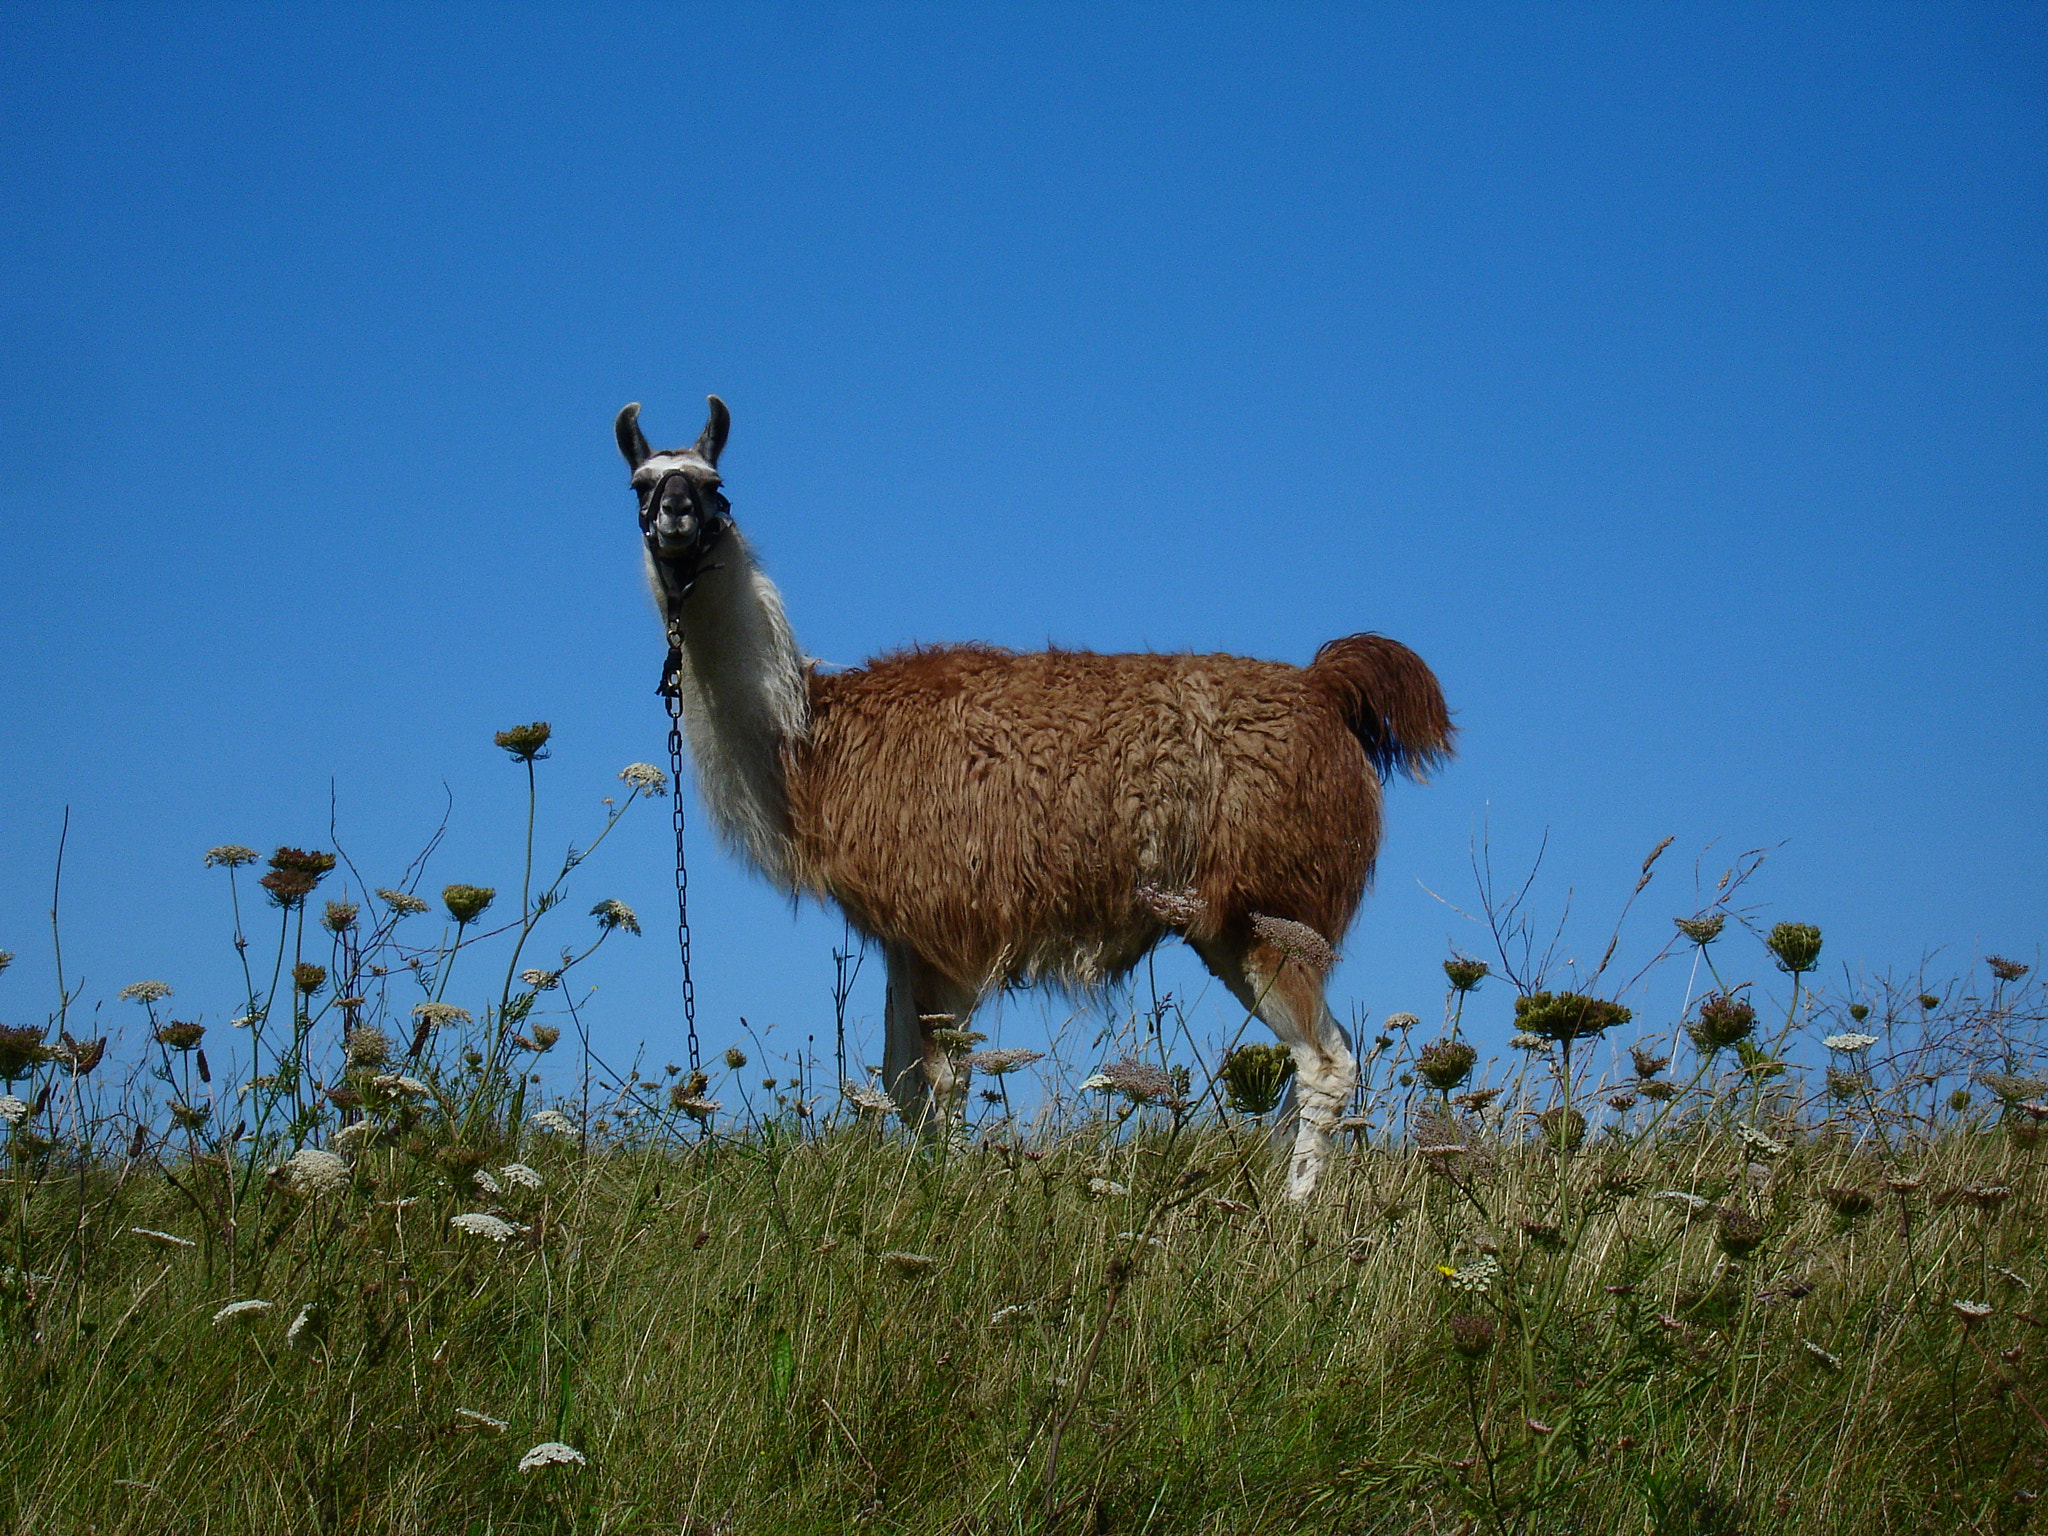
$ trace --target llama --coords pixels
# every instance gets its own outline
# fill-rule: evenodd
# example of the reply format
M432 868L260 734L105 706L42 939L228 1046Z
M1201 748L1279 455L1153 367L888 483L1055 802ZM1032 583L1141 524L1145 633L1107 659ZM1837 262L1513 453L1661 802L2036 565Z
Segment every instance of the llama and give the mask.
M1359 1079L1350 1041L1325 1004L1323 973L1268 918L1302 924L1334 944L1347 932L1373 871L1381 824L1381 780L1396 769L1416 778L1452 753L1453 730L1436 677L1410 649L1372 633L1329 641L1306 668L1227 655L1013 652L982 644L915 647L828 675L798 649L778 593L733 522L717 468L731 418L715 395L701 436L687 449L652 451L629 404L614 425L636 492L648 574L671 642L663 689L676 691L704 802L726 845L781 889L834 902L887 961L885 1083L910 1123L958 1114L967 1077L935 1030L962 1028L993 991L1045 981L1088 989L1118 980L1171 931L1179 933L1242 1005L1272 1028L1294 1059L1288 1194L1305 1199L1329 1158L1332 1130Z

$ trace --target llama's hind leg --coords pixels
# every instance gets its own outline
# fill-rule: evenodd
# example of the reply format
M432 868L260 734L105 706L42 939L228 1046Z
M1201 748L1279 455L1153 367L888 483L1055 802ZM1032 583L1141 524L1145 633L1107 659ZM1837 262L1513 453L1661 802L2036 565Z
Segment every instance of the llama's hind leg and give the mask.
M905 1123L915 1127L951 1123L959 1118L967 1089L967 1074L956 1068L951 1053L933 1035L942 1028L967 1029L977 1001L973 994L944 977L908 949L886 945L887 986L884 1085L897 1102Z
M1313 1190L1332 1152L1332 1132L1358 1084L1358 1066L1345 1031L1326 1006L1323 978L1270 943L1247 935L1195 944L1198 954L1243 1006L1263 1020L1289 1049L1297 1068L1279 1126L1294 1125L1288 1164L1288 1195L1304 1200Z

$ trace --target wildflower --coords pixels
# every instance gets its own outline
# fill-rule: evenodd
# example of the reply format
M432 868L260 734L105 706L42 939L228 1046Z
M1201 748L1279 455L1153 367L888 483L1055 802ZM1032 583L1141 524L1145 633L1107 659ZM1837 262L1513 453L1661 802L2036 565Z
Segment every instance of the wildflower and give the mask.
M1420 1018L1412 1013L1398 1012L1388 1016L1383 1027L1404 1033L1420 1024Z
M204 856L203 863L205 867L227 867L231 869L253 863L260 856L256 850L242 845L229 844L212 847Z
M328 973L325 967L308 962L301 962L294 965L292 971L295 989L300 993L309 998L317 994L326 984Z
M1717 1224L1716 1240L1719 1247L1732 1258L1744 1258L1760 1245L1767 1234L1767 1228L1759 1218L1738 1208L1724 1207L1716 1210Z
M1845 1032L1825 1037L1822 1041L1824 1048L1833 1051L1852 1054L1863 1051L1878 1043L1877 1037L1858 1032Z
M1452 1096L1451 1103L1477 1113L1485 1110L1504 1092L1500 1087L1472 1090Z
M1766 943L1781 970L1794 975L1814 970L1823 943L1819 927L1802 923L1779 923L1772 928Z
M0 1078L10 1082L27 1074L30 1068L47 1058L48 1051L41 1043L45 1031L44 1027L0 1025Z
M1810 1340L1802 1340L1802 1347L1815 1362L1826 1369L1833 1370L1839 1369L1841 1365L1841 1358Z
M881 1261L908 1275L920 1275L935 1269L940 1261L934 1257L907 1251L893 1250L884 1252L879 1255Z
M340 1193L348 1187L350 1172L346 1161L331 1152L302 1147L279 1167L288 1188L295 1194L308 1197L321 1197Z
M665 792L668 783L667 776L662 769L644 762L637 762L628 765L616 776L635 791L651 795Z
M451 1226L464 1234L501 1244L519 1232L514 1225L488 1213L472 1212L457 1215L451 1218Z
M308 1303L303 1305L286 1332L285 1341L288 1348L309 1352L318 1348L324 1334L326 1321L326 1309L318 1303Z
M287 909L298 906L313 892L321 878L336 866L334 854L279 846L270 858L271 871L259 881L276 905Z
M1987 1185L1973 1182L1963 1186L1959 1192L1961 1198L1983 1210L1995 1210L2009 1198L2012 1192L2010 1186L1998 1185Z
M1751 1127L1745 1126L1740 1129L1740 1140L1752 1156L1768 1160L1782 1157L1787 1149L1786 1145Z
M542 1187L543 1179L539 1172L527 1165L515 1162L502 1166L499 1171L500 1176L508 1182L521 1188L536 1189Z
M395 915L402 916L423 913L429 910L429 903L413 894L388 888L379 888L376 894Z
M131 1227L129 1232L161 1247L179 1250L188 1250L197 1247L194 1241L163 1231L138 1227Z
M1006 1304L991 1314L988 1327L1005 1327L1029 1315L1034 1309L1033 1303Z
M1287 959L1295 961L1316 975L1325 975L1334 965L1337 957L1327 941L1311 927L1292 920L1254 913L1251 918L1254 931L1261 940L1279 950Z
M1826 1088L1831 1097L1843 1101L1855 1099L1867 1093L1870 1087L1870 1079L1863 1074L1842 1071L1830 1066L1826 1071Z
M1988 1089L2005 1104L2013 1104L2048 1094L2048 1081L2002 1073L1979 1073L1974 1080Z
M502 1186L496 1177L486 1170L477 1168L472 1174L472 1181L483 1192L492 1195L502 1194Z
M345 1060L350 1067L368 1067L380 1065L389 1059L390 1040L383 1030L372 1025L362 1025L346 1031L344 1044Z
M1138 885L1136 894L1139 905L1169 928L1180 930L1199 922L1208 913L1208 905L1192 886L1169 891L1151 881Z
M1456 955L1443 962L1443 968L1451 987L1460 992L1470 992L1489 974L1488 962Z
M431 1093L430 1087L418 1078L407 1075L380 1074L371 1078L371 1086L389 1093L418 1098L425 1098Z
M250 1299L231 1303L219 1309L212 1318L212 1326L217 1327L229 1321L250 1321L274 1309L274 1303L266 1300Z
M858 1114L885 1117L896 1110L897 1106L890 1096L878 1088L871 1085L848 1080L842 1084L841 1094Z
M672 1108L688 1115L701 1124L705 1124L722 1109L722 1102L704 1097L700 1092L691 1092L687 1084L675 1084L670 1091L670 1103Z
M106 1036L83 1041L73 1039L67 1032L60 1031L60 1045L49 1050L48 1054L50 1058L67 1069L74 1076L82 1077L92 1073L104 1056L107 1043Z
M1674 923L1680 932L1697 944L1704 947L1715 941L1722 931L1726 921L1725 913L1711 913L1706 915L1689 918L1674 918Z
M1968 1109L1972 1101L1972 1096L1967 1090L1959 1088L1949 1094L1947 1101L1948 1107L1955 1113L1959 1114Z
M374 1128L368 1121L359 1121L337 1130L329 1139L331 1147L350 1149L356 1147L358 1143L366 1141L374 1134Z
M560 983L560 973L536 968L529 968L519 972L522 984L535 991L546 991L555 989Z
M1536 1122L1545 1139L1553 1148L1564 1151L1576 1150L1583 1142L1586 1125L1585 1117L1579 1110L1556 1106L1537 1115Z
M1523 1031L1563 1043L1582 1038L1596 1037L1609 1028L1628 1022L1633 1017L1630 1010L1618 1004L1570 992L1557 993L1537 992L1515 999L1515 1020Z
M1539 1035L1526 1032L1516 1032L1509 1041L1511 1048L1532 1053L1547 1053L1552 1047L1552 1042Z
M1098 1072L1085 1079L1081 1085L1081 1091L1108 1092L1117 1091L1117 1084L1106 1074Z
M230 1019L230 1026L234 1028L247 1028L258 1022L260 1016L255 1014L246 1014Z
M1135 1104L1170 1104L1178 1101L1173 1080L1166 1071L1154 1065L1127 1058L1108 1066L1101 1075L1108 1079L1110 1087Z
M1240 1114L1259 1116L1272 1112L1280 1102L1289 1079L1294 1075L1296 1064L1290 1051L1280 1044L1249 1044L1232 1051L1225 1059L1219 1073L1229 1107Z
M473 1022L471 1012L456 1005L435 1001L430 1001L413 1006L412 1016L431 1027L439 1027L452 1023L467 1024Z
M1950 1308L1967 1330L1992 1315L1994 1309L1988 1304L1957 1299L1951 1301Z
M1640 1081L1635 1085L1636 1091L1646 1098L1656 1102L1667 1102L1677 1097L1681 1091L1680 1085L1661 1079Z
M443 888L442 897L445 908L459 925L466 925L481 916L494 900L495 889L462 883L454 883Z
M962 1064L974 1070L978 1070L995 1077L1009 1073L1043 1059L1043 1053L1023 1048L1005 1048L1001 1049L974 1051L962 1059Z
M1931 1011L1940 1006L1941 1000L1938 996L1931 994L1921 994L1917 1000L1923 1011Z
M174 990L166 983L156 980L147 980L123 986L117 994L119 1000L134 1001L145 1005L170 997Z
M339 935L356 927L359 909L356 903L331 899L326 902L321 925L332 933Z
M2017 981L2027 974L2030 967L2022 963L1995 954L1986 956L1986 963L1998 980L2003 982Z
M30 1115L31 1107L27 1102L12 1094L0 1096L0 1120L11 1126L19 1125Z
M1500 1274L1500 1267L1496 1258L1491 1254L1483 1254L1477 1259L1456 1269L1439 1265L1439 1271L1453 1289L1463 1292L1478 1293L1492 1289Z
M1468 1043L1462 1040L1448 1039L1434 1042L1423 1048L1416 1058L1416 1069L1435 1087L1444 1093L1462 1085L1470 1075L1476 1062L1478 1052Z
M173 1020L153 1031L153 1037L161 1044L171 1049L186 1051L196 1047L205 1034L205 1027L198 1023Z
M1852 1186L1830 1186L1822 1189L1821 1195L1836 1215L1849 1220L1868 1214L1875 1206L1875 1199L1867 1190Z
M525 1473L554 1465L568 1465L580 1467L587 1465L587 1458L580 1452L562 1442L548 1441L534 1446L523 1455L518 1465L518 1471Z
M1692 1193L1678 1190L1666 1190L1651 1196L1652 1199L1668 1202L1686 1211L1688 1215L1699 1215L1711 1208L1712 1202Z
M515 761L530 762L547 757L546 745L551 735L551 727L546 721L536 721L529 724L494 733L494 745L507 751Z
M1090 1197L1098 1199L1125 1196L1129 1193L1128 1187L1115 1181L1099 1177L1090 1179L1088 1186Z
M458 1407L455 1411L457 1417L469 1420L496 1433L504 1433L509 1427L508 1422L476 1411Z
M1716 993L1702 1000L1698 1022L1687 1026L1687 1032L1697 1048L1710 1053L1736 1044L1753 1033L1755 1026L1755 1008L1747 1002L1727 994Z
M1483 1357L1493 1348L1497 1335L1497 1328L1491 1319L1475 1313L1456 1313L1449 1319L1448 1330L1453 1348L1463 1357L1475 1360Z
M1887 1178L1887 1188L1902 1195L1918 1190L1924 1182L1924 1176L1915 1176L1899 1174Z
M578 1127L565 1115L555 1108L543 1108L529 1117L529 1124L543 1133L565 1136L578 1135Z
M531 1026L532 1047L538 1052L545 1053L558 1043L562 1034L558 1027L543 1024Z

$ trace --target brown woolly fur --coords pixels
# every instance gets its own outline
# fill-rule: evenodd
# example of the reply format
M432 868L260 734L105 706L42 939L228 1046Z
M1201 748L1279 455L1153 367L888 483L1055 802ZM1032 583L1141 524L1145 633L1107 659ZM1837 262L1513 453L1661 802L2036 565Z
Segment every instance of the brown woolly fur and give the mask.
M1372 872L1380 833L1379 769L1414 770L1449 753L1451 728L1435 678L1409 649L1366 634L1327 644L1308 669L1226 655L1099 654L1065 650L1020 654L982 645L919 648L884 657L862 669L810 679L810 732L788 752L787 779L798 883L838 902L869 936L915 949L933 968L968 991L1045 979L1090 986L1127 972L1167 931L1139 899L1140 885L1195 889L1208 909L1188 930L1195 942L1244 933L1254 912L1298 920L1334 940L1348 929Z

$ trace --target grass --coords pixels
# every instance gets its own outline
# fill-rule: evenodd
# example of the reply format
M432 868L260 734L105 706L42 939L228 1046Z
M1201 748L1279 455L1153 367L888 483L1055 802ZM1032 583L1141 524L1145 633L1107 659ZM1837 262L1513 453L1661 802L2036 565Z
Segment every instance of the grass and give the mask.
M1874 987L1837 999L1811 987L1818 932L1784 924L1745 950L1727 886L1680 931L1714 981L1669 1040L1642 1041L1631 1077L1603 1078L1588 1058L1632 1022L1591 974L1567 987L1515 942L1520 916L1482 900L1501 949L1496 970L1454 956L1440 1039L1407 1018L1365 1045L1367 1077L1341 1153L1313 1203L1288 1205L1265 1143L1285 1064L1260 1048L1108 1071L1124 1088L1059 1095L1026 1127L995 1082L978 1124L928 1136L817 1092L808 1065L729 1116L715 1102L750 1064L735 1050L720 1080L607 1072L589 1053L568 973L635 915L600 902L595 941L522 972L518 962L585 854L541 885L529 870L517 915L489 930L490 892L454 886L438 938L403 938L428 905L412 888L307 921L326 855L284 849L271 862L275 952L245 968L248 1059L215 1070L161 988L128 989L150 1020L156 1055L117 1080L103 1046L68 1035L69 995L43 1029L0 1031L7 1172L0 1226L0 1524L40 1532L1513 1532L2011 1532L2029 1528L2048 1453L2042 1103L2039 978L1994 959L1989 987ZM1464 1019L1511 989L1525 1037L1500 1086L1474 1090ZM448 999L461 956L494 941L511 962L463 973L488 1000L463 1014ZM1748 965L1789 980L1782 1016L1732 973ZM1134 1056L1170 1036L1157 1009L1130 1031ZM1802 1072L1792 1045L1825 1032L1826 1069ZM504 744L531 776L545 728ZM254 859L215 849L230 878Z

